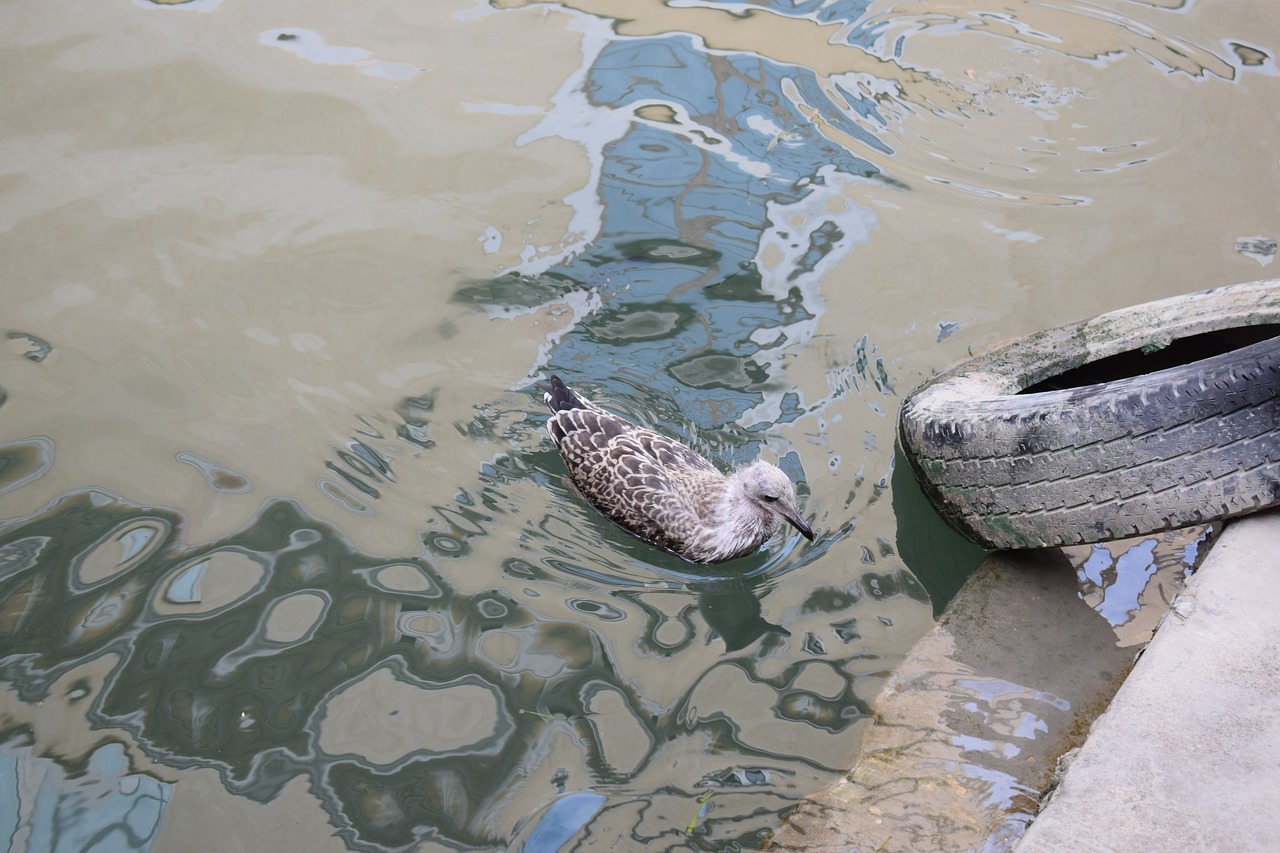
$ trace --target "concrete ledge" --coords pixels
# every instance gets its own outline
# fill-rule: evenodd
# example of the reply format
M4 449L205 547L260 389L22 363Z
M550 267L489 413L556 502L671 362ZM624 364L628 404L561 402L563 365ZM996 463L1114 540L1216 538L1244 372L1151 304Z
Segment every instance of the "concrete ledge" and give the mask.
M864 737L860 759L838 784L806 798L774 835L770 849L811 853L957 851L1011 848L1036 810L1040 792L1050 784L1057 756L1080 744L1088 724L1104 709L1130 667L1135 650L1118 647L1112 627L1082 599L1075 569L1061 549L993 554L952 600L937 625L895 669L875 703L875 720Z
M1280 512L1269 512L1229 523L1165 620L1105 714L1097 720L1054 795L1016 847L1016 853L1057 853L1067 850L1169 853L1191 850L1275 851L1280 843L1280 615Z
M836 783L805 798L776 830L768 847L772 850L812 853L955 851L1011 851L1040 807L1041 794L1053 781L1058 757L1083 743L1091 724L1112 700L1141 649L1181 588L1186 568L1200 558L1211 534L1203 527L1147 538L1071 548L996 553L989 556L953 598L935 626L895 668L875 702L875 714L852 769ZM1093 850L1069 843L1058 850Z

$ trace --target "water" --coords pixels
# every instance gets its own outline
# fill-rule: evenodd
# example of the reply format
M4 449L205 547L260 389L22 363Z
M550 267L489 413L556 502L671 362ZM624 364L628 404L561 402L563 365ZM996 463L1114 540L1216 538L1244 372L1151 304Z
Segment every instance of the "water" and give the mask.
M757 847L792 801L835 778L855 754L878 686L981 556L940 527L894 460L894 418L902 396L926 376L989 343L1136 302L1269 274L1278 225L1276 15L1270 3L1017 3L995 12L966 3L380 4L134 3L79 8L11 4L0 12L6 92L0 96L0 512L1 798L0 824L18 847L82 849L94 837L117 849L554 849L571 837L584 849ZM751 559L698 570L630 539L577 500L547 439L533 380L552 370L611 408L681 437L728 467L763 454L795 476L818 542L780 536Z

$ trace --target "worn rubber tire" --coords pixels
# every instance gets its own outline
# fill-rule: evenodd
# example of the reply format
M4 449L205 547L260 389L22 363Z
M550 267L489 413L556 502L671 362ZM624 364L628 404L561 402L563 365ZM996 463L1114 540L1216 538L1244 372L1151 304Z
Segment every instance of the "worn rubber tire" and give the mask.
M904 401L898 430L902 448L924 490L941 515L964 536L988 548L1025 548L1107 541L1232 517L1280 504L1280 336L1194 361L1080 387L1019 393L1079 367L1132 351L1155 352L1175 341L1211 332L1280 323L1280 279L1214 289L1131 307L1001 345L927 381Z

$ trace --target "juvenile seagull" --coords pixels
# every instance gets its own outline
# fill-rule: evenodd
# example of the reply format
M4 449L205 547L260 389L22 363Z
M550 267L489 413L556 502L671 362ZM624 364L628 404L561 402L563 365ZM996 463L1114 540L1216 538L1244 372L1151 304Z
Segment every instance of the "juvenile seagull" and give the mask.
M726 477L692 449L679 442L633 424L579 396L553 374L548 384L537 384L552 414L547 427L565 462L574 483L590 503L619 526L646 541L694 563L716 563L743 556L759 548L775 532L780 516L812 541L815 534L799 513L793 484L780 468L761 460Z

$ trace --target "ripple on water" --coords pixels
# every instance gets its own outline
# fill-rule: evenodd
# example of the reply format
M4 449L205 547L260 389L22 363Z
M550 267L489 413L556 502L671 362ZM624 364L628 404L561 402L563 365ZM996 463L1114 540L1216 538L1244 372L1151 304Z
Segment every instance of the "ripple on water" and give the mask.
M262 584L267 572L262 564L242 552L229 550L215 552L182 565L172 571L168 579L158 584L152 599L152 606L159 614L213 614L249 595Z
M9 492L43 476L53 466L54 454L54 442L47 437L36 436L29 438L0 444L0 495ZM0 387L0 403L3 403L4 390Z
M199 454L192 452L182 452L177 454L175 458L190 465L199 471L210 489L216 492L233 493L243 493L251 490L252 484L247 478Z
M328 599L320 594L309 592L299 592L281 599L270 606L264 621L263 640L280 645L287 645L299 642L311 636L319 625L329 604Z
M1114 11L1083 3L1017 4L1016 10L975 7L966 3L929 2L872 12L849 30L848 40L880 58L915 75L850 73L829 78L832 103L853 106L871 98L876 106L858 115L892 151L888 156L858 145L859 153L907 185L922 181L981 199L1055 205L1090 204L1078 176L1113 174L1150 163L1177 146L1189 113L1176 108L1182 89L1169 86L1170 102L1151 103L1148 88L1141 94L1116 87L1118 77L1107 69L1121 62L1143 63L1155 74L1232 81L1245 69L1274 70L1274 60L1263 50L1234 40L1212 48L1192 43L1176 34L1180 20L1168 11L1141 5ZM1094 101L1113 104L1106 129L1091 126L1087 118L1100 107Z
M422 566L411 564L395 564L377 568L373 576L376 583L389 591L413 593L434 598L442 597L443 591L439 585Z
M146 558L164 542L171 529L167 521L160 518L131 521L108 534L78 560L75 567L75 579L82 585L92 585L129 569Z
M418 752L426 750L434 754L445 754L464 749L482 747L487 741L499 741L510 729L501 710L502 696L486 685L466 682L438 685L416 684L399 676L389 667L381 667L372 671L360 681L352 682L327 700L323 710L324 720L319 726L318 746L330 755L355 754L376 765L393 765Z

